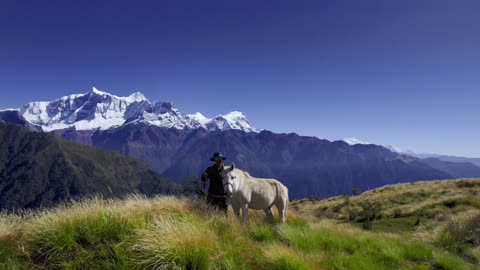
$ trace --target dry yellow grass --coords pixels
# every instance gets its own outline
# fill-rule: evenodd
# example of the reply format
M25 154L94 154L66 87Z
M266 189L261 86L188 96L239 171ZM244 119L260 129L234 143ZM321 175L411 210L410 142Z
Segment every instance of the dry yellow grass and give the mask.
M348 196L350 203L359 203L369 201L375 201L382 202L382 208L386 211L392 211L397 207L413 210L419 209L427 205L434 204L450 199L456 200L460 198L465 198L469 197L480 198L480 179L460 179L456 180L448 180L426 181L389 185L364 192L356 196ZM291 202L290 206L298 213L308 215L315 215L314 211L320 207L327 208L335 207L345 202L345 196L337 196L319 200L314 200L304 199ZM415 200L404 205L395 202L394 199L404 194L409 193L413 195L418 194L424 194L429 192L433 195L425 198L418 196ZM472 186L462 187L461 183L472 183Z
M290 208L299 215L309 217L309 221L315 223L322 219L330 219L342 222L349 221L349 210L361 211L361 204L369 202L379 202L381 206L381 215L388 218L396 215L407 216L419 216L423 218L421 224L415 227L411 232L425 240L433 240L448 220L462 221L480 213L480 179L458 179L456 180L448 180L426 181L390 185L367 191L356 196L337 196L319 200L309 199L299 200L291 202Z
M211 209L202 201L184 197L162 196L154 198L133 195L125 199L107 200L96 197L80 201L63 204L55 208L38 211L27 211L17 215L3 213L0 217L0 268L7 266L11 269L323 269L350 269L354 266L358 269L400 269L404 267L438 267L449 264L475 268L453 255L442 262L443 252L426 243L411 242L417 239L427 239L416 235L430 234L436 229L422 224L414 235L370 232L337 220L318 217L318 209L332 209L345 203L345 197L336 197L318 201L305 200L292 202L288 216L288 224L266 224L264 211L251 211L251 226L246 226L237 220L230 208L228 216ZM451 199L457 200L479 191L476 180L470 180L474 186L460 187L456 181L425 183L406 184L384 187L380 190L366 192L349 200L349 205L371 200L381 200L390 209L399 206L391 199L404 194L430 193L427 197L419 197L423 202L408 202L417 207ZM475 207L466 204L465 209L450 213L461 219L475 213ZM340 208L338 217L345 215Z

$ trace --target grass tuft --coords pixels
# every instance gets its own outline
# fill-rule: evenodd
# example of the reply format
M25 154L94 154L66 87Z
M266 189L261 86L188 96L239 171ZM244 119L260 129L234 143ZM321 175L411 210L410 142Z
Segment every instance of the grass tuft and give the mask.
M61 217L55 216L43 220L39 226L31 232L27 243L29 256L34 263L46 265L52 269L62 266L66 268L94 268L98 269L102 267L123 266L123 262L121 258L123 250L119 246L132 235L135 227L129 220L122 219L117 212L100 209L98 211L83 215L75 216L65 216Z
M260 224L252 224L249 229L249 234L252 239L259 242L271 242L277 238L276 232L271 225L259 223Z

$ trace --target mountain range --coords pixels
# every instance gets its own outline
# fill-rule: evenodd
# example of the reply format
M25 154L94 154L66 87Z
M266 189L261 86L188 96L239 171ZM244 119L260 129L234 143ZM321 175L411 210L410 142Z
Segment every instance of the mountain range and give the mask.
M271 177L279 179L289 188L292 198L348 194L354 189L366 190L383 185L401 182L476 176L478 167L472 164L459 166L450 162L439 163L434 160L425 160L396 152L379 145L360 143L356 141L332 141L294 134L279 134L255 128L241 112L235 112L210 118L205 117L201 113L191 114L182 114L169 102L159 102L151 103L143 94L136 92L127 97L119 97L95 89L83 94L70 95L48 102L31 102L17 110L0 112L0 120L22 124L32 130L53 133L71 141L106 150L113 150L144 161L150 169L179 183L197 176L210 164L209 158L213 152L220 151L228 157L227 162L235 162L237 166L259 177Z
M52 101L31 102L26 104L17 111L19 115L29 123L40 127L44 131L60 130L74 127L77 130L92 130L96 129L105 130L119 126L140 123L168 128L187 129L205 128L210 131L237 129L249 132L258 132L241 112L234 111L225 115L219 115L213 118L207 118L198 112L194 114L183 114L178 111L171 102L158 102L152 103L140 92L133 93L127 97L119 97L94 88L88 93L68 95Z
M473 164L477 166L480 166L480 158L461 157L457 156L445 155L434 154L422 153L417 153L410 151L408 151L404 153L421 159L432 158L454 163L469 163Z
M404 151L397 147L391 145L387 145L383 147L385 147L393 152L401 154L407 155L421 159L425 163L434 168L444 171L457 178L471 178L480 176L480 158L473 158L445 155L422 153L417 153L410 150ZM360 140L356 138L352 137L353 138L347 138L342 140L351 145L362 144L370 144Z

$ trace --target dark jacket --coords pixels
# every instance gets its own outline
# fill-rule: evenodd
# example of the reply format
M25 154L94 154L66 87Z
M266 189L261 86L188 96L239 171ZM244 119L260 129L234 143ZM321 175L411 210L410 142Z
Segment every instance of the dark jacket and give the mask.
M210 195L224 195L224 191L221 174L220 175L221 170L222 169L218 167L214 165L210 167L208 167L204 172L208 175L203 177L202 176L202 181L206 181L208 177L210 179L210 183L208 193Z

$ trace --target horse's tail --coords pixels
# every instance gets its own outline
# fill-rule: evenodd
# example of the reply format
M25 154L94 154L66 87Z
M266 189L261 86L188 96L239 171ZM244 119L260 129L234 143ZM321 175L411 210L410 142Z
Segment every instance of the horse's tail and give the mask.
M282 185L285 193L285 221L287 217L287 210L289 203L289 199L288 188L286 186Z
M287 211L289 200L288 192L288 188L284 185L282 183L278 182L276 186L277 196L276 201L277 209L278 209L281 216L282 222L285 222L287 217Z

